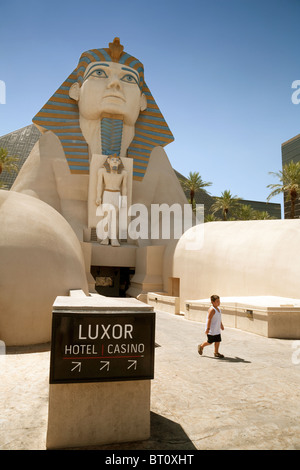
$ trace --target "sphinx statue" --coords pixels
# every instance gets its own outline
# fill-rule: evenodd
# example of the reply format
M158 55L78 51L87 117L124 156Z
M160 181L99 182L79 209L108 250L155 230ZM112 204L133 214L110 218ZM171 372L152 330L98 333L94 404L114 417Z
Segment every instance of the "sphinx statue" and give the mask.
M68 295L69 290L80 289L87 293L93 288L95 280L91 273L91 266L120 266L130 267L141 266L142 272L136 267L136 289L130 296L136 296L147 285L149 289L162 288L162 254L164 249L157 238L153 242L149 236L145 241L146 247L138 241L126 238L127 211L119 207L122 223L121 231L125 246L119 246L119 241L110 234L102 240L105 246L93 241L90 234L97 224L96 211L101 211L109 198L111 206L117 207L110 188L127 198L130 204L143 204L147 209L153 204L164 203L186 205L187 201L163 147L175 140L145 80L143 63L124 50L117 37L107 48L91 49L81 55L77 66L34 117L33 122L41 132L41 136L28 157L9 192L0 191L0 220L1 226L0 249L7 257L0 264L0 312L1 339L8 344L29 344L50 341L52 306L57 295ZM105 164L111 165L113 158L121 159L125 168L121 175L113 169L111 174L118 182L112 182ZM16 296L14 281L7 274L7 264L12 272L17 273L22 265L22 278L26 281L18 286L19 291ZM153 272L147 274L148 265Z
M76 68L56 91L33 119L33 123L38 127L42 135L23 166L13 186L12 190L39 198L53 207L65 217L75 231L79 239L82 239L82 230L87 224L87 210L88 190L92 156L97 155L108 156L114 154L122 158L132 159L132 202L139 202L149 206L153 203L174 202L185 204L186 200L174 172L162 147L175 140L145 81L143 64L137 59L124 51L119 39L115 38L108 48L92 49L83 53Z

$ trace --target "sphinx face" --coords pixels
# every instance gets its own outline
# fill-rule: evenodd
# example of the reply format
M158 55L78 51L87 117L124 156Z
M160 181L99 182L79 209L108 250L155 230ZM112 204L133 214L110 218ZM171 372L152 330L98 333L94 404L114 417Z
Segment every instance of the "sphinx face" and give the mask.
M119 166L121 162L120 158L118 157L110 157L109 156L108 161L111 171L117 171Z
M141 93L139 86L139 78L138 74L133 68L114 62L92 62L86 69L81 88L78 83L73 84L70 90L70 97L78 101L80 115L89 120L101 119L104 114L118 115L122 115L125 124L134 125L138 117L140 112L147 108L147 103L145 95Z

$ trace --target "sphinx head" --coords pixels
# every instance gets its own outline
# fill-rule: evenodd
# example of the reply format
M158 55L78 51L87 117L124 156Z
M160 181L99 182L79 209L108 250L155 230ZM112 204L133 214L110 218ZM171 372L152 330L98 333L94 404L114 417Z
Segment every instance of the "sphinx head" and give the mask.
M71 173L89 174L89 148L81 127L83 116L88 120L100 121L103 117L130 126L134 129L134 136L127 150L127 157L133 158L133 178L138 181L142 180L145 174L152 149L156 146L164 146L174 140L173 136L152 94L145 81L143 64L137 59L124 51L119 39L115 38L108 48L92 49L85 52L81 55L77 68L73 71L34 117L32 122L43 132L49 130L56 134L63 147Z
M115 38L114 42L109 44L109 49L94 50L94 55L91 55L91 51L82 54L77 69L77 81L70 87L69 96L76 101L77 101L80 115L87 119L93 120L100 119L106 115L122 117L124 123L133 126L138 118L139 114L147 108L147 100L145 95L142 91L143 79L143 67L141 63L139 68L134 68L124 63L123 56L123 46L121 46L118 38ZM100 51L103 56L105 60L101 60ZM106 55L102 53L106 51Z

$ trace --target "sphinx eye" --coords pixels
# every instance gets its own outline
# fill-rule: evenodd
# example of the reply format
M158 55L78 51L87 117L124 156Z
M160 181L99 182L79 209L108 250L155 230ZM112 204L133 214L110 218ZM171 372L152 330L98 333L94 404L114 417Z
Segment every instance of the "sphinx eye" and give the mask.
M129 83L138 84L138 83L136 79L133 75L129 74L124 75L121 79L123 81L127 83Z
M96 69L92 74L92 76L99 78L107 78L107 76L106 72L102 69Z

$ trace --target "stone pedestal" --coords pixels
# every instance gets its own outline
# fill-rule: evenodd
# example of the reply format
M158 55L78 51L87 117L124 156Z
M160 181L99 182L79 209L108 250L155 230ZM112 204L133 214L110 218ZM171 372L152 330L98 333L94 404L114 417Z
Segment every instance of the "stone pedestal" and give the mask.
M46 445L48 449L83 448L106 444L144 440L150 438L150 397L151 381L147 379L135 380L132 375L130 380L111 377L108 381L102 377L102 381L86 381L70 383L61 383L53 381L54 334L52 340L47 440ZM105 314L105 320L111 323L110 330L106 326L102 328L102 337L106 329L111 332L113 328L113 318L120 317L117 323L122 323L122 314L127 318L134 317L136 324L139 320L139 315L146 317L154 315L153 307L131 298L110 298L97 295L85 296L82 291L74 291L70 297L58 297L54 303L53 310L59 322L62 316L68 318L75 312L79 315L80 323L84 324L84 315L91 317ZM106 349L101 340L97 345L97 354L89 359L96 359L87 362L95 364L96 369L105 367L105 361L112 360L118 361L118 355L112 356L111 345ZM144 341L135 334L136 328L133 320L132 325L125 324L127 331L127 339L120 339L120 343L126 343L131 346L131 343ZM70 361L63 361L76 369L76 365L83 359L81 354L75 357L62 357ZM134 370L135 357L131 360L127 354L120 359L128 362L126 374ZM120 348L120 356L123 351L115 338L120 336L120 324L116 324L116 332L114 340L109 340ZM144 361L150 349L146 346L139 360ZM69 342L74 338L74 331L66 336ZM64 344L63 331L58 343ZM81 336L88 336L87 332L80 332ZM79 369L73 371L79 377ZM154 351L154 330L153 332L153 347ZM99 340L101 335L99 325Z
M47 449L83 448L114 443L147 440L150 436L150 380L146 381L122 382L71 384L51 384L49 394L49 412L47 438Z

